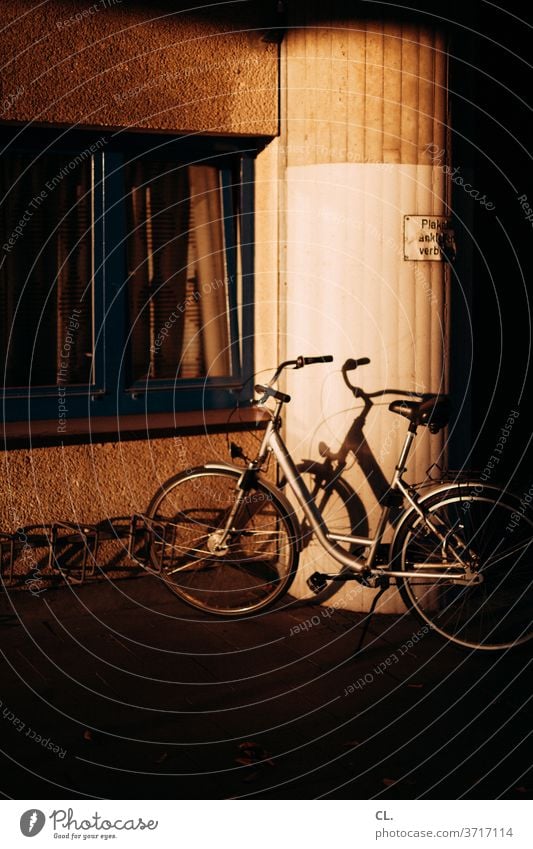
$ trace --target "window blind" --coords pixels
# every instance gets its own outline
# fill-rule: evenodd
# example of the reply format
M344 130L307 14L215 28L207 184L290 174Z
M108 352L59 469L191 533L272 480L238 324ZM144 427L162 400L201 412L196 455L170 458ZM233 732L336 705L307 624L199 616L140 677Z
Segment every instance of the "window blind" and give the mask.
M3 384L8 387L35 387L60 383L85 384L90 383L92 359L91 165L90 160L75 161L67 155L47 154L28 162L28 157L21 154L6 154L0 165L1 194L0 219L3 247L0 274L0 351L3 367Z

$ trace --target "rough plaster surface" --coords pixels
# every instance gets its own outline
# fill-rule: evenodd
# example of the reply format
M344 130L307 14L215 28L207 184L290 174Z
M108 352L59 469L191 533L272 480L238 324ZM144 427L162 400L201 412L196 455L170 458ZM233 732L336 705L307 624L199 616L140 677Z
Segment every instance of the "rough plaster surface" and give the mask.
M17 527L31 524L44 524L62 520L84 524L144 511L153 493L169 476L183 470L209 461L230 462L226 435L219 434L197 437L180 437L142 441L45 448L8 451L3 454L3 494L0 510L0 531L13 532ZM231 434L231 439L251 452L255 447L254 436L249 433Z
M33 6L23 0L3 0L0 42L3 59L3 78L1 84L2 121L8 120L205 133L274 135L277 131L277 46L261 41L266 9L260 2L205 7L205 11L179 11L180 4L164 0L152 4L123 0L100 0L81 2L74 0L53 0Z

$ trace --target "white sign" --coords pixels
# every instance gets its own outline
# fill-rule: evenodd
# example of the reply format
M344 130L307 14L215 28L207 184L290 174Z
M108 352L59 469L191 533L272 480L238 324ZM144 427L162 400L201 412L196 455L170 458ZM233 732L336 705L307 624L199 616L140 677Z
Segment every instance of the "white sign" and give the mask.
M439 261L452 258L455 252L453 232L450 219L446 217L429 215L424 216L406 215L404 219L404 260L417 261Z

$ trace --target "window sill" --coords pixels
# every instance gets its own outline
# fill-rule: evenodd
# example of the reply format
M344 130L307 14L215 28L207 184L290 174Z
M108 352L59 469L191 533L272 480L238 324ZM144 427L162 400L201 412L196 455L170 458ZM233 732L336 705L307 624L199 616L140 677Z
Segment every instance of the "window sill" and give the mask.
M218 432L229 432L264 428L268 420L268 414L254 407L245 407L237 410L221 409L175 413L154 413L130 415L71 419L65 420L64 431L58 431L57 419L11 422L3 424L3 450L22 448L154 439L173 437L177 435L199 435Z

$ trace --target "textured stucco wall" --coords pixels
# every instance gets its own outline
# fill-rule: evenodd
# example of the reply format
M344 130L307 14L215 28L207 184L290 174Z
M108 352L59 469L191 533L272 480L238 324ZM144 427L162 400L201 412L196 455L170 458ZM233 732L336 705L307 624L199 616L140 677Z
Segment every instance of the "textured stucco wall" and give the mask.
M123 0L55 0L38 4L18 0L3 0L2 5L2 32L0 36L3 70L1 85L2 119L92 126L125 127L205 133L274 135L277 131L277 46L260 40L269 4L259 3L212 4L196 11L179 11L180 4L164 0L152 4Z
M152 495L162 482L178 471L210 461L230 462L226 435L219 434L197 437L185 437L116 443L39 448L3 452L2 460L2 497L0 501L0 530L12 532L19 526L50 523L62 520L79 523L97 523L107 518L125 516L144 511ZM230 436L232 440L252 451L253 437L249 434L241 433Z

